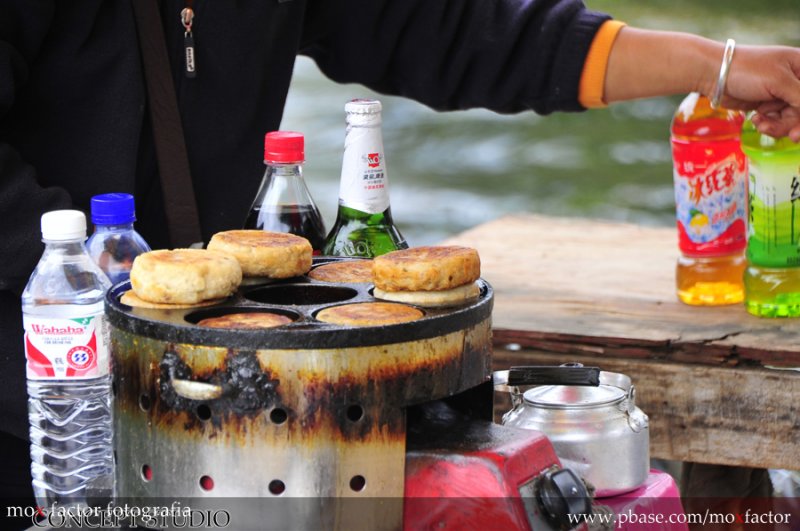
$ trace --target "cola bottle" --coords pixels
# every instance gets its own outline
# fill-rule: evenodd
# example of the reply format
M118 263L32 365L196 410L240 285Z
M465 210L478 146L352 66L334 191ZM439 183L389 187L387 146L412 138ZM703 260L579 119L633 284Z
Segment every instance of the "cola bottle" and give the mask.
M304 150L304 135L298 132L284 131L274 131L265 134L264 153L264 161L266 169L261 185L244 224L244 229L257 229L276 232L286 232L304 237L310 242L315 254L320 254L324 244L326 231L322 217L308 189L303 176Z

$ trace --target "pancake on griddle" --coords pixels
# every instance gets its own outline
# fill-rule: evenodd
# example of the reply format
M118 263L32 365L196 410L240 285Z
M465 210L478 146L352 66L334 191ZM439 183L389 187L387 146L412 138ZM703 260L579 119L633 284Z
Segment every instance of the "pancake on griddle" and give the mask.
M320 265L312 269L307 274L308 277L321 281L335 283L368 283L372 281L372 260L343 260Z
M197 325L205 327L231 329L255 329L268 328L285 325L292 322L292 319L284 315L267 312L244 312L240 313L232 313L204 319L198 322Z
M242 279L242 270L236 259L229 255L201 249L175 249L150 251L137 256L134 260L130 274L131 287L136 296L143 301L164 304L195 304L199 302L227 297L236 291Z
M424 246L395 251L376 257L373 261L372 273L374 286L373 294L375 298L427 307L442 307L462 304L478 298L480 291L477 281L480 276L480 260L476 250L468 247L456 246Z
M120 297L120 303L137 308L160 309L181 309L210 306L217 304L225 300L225 298L214 299L192 303L179 304L157 303L143 300L137 296L132 290L130 290L123 293Z
M352 326L374 326L387 325L413 321L423 317L424 313L420 310L403 304L380 302L364 302L335 306L323 309L315 315L317 320L334 324Z
M239 263L245 277L262 277L276 279L288 278L304 275L312 266L312 247L307 239L290 233L274 232L259 230L231 230L215 233L206 248L233 255Z

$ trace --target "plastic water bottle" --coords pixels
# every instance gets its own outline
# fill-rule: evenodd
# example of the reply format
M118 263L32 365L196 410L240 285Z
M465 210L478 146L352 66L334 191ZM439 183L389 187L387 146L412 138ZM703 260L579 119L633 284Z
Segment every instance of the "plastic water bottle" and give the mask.
M150 250L149 246L138 232L134 229L133 224L136 219L134 199L131 194L123 193L110 193L94 196L91 200L91 219L96 228L86 243L89 254L105 273L113 284L128 280L133 261L136 256Z
M743 125L742 136L742 146L749 160L750 218L747 251L748 266L744 277L745 289L745 305L748 312L761 317L800 317L800 145L794 143L788 137L774 138L757 131L751 121L747 120Z
M104 296L111 283L89 256L84 243L86 236L86 219L82 212L73 209L47 212L40 219L45 250L23 293L22 298L32 465L33 488L37 503L42 509L55 504L81 506L113 496L113 466L111 388L109 346L104 314Z
M673 118L671 129L677 224L681 254L676 265L676 289L679 300L690 305L720 305L741 303L744 297L743 275L746 264L744 252L746 246L747 186L747 160L741 148L740 135L744 114L739 111L712 108L708 99L698 93L691 93L682 101Z

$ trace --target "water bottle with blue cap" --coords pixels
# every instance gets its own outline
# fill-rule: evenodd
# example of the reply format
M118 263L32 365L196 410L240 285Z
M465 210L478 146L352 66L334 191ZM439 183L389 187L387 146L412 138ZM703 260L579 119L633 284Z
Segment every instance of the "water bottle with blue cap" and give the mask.
M89 254L110 279L113 285L128 279L134 258L139 254L150 251L150 247L138 232L134 229L135 213L134 197L130 194L124 193L109 193L94 196L91 200L91 218L95 230L86 243Z

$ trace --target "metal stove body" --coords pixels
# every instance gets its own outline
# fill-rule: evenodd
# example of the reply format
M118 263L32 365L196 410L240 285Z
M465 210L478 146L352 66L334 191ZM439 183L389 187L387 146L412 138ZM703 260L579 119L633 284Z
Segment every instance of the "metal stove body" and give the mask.
M482 280L479 300L456 308L426 310L423 318L409 323L359 328L326 324L313 318L319 310L332 305L373 301L369 284L329 284L304 277L276 283L243 287L233 298L212 307L177 310L134 309L118 302L128 283L110 289L105 306L111 330L115 401L114 420L118 498L135 505L167 505L174 499L198 511L225 511L229 529L410 529L459 525L481 515L508 523L507 529L549 528L561 525L548 512L574 509L570 502L587 504L585 491L564 499L567 474L555 475L560 464L547 438L536 432L492 424L491 341L492 288ZM245 311L267 311L290 316L292 323L266 330L221 330L196 326L202 318ZM552 506L542 508L542 493L551 492Z

